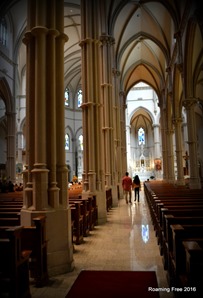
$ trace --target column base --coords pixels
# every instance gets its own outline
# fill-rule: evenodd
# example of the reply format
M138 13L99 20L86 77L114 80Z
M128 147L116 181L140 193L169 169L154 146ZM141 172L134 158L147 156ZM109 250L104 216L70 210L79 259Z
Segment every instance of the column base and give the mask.
M72 234L71 227L71 211L68 207L68 209L55 209L43 211L37 211L21 210L21 225L28 226L32 225L32 218L42 215L46 215L46 239L48 240L47 253L47 261L48 275L51 276L62 274L72 271L74 269L73 252Z
M117 207L118 205L118 188L116 184L115 186L111 186L112 190L112 200L113 202L112 203L113 207Z
M85 190L82 194L82 197L85 198L89 195L96 195L96 200L98 208L98 224L103 224L107 222L107 218L106 201L106 192L104 191L95 191L94 193L86 191L88 192L85 192Z
M189 178L189 188L192 189L201 189L201 182L199 178Z

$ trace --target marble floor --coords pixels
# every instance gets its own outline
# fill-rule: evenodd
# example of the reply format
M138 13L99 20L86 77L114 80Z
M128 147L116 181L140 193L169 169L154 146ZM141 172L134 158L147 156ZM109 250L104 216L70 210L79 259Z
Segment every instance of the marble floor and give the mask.
M144 271L156 271L159 291L161 298L172 298L173 294L169 290L166 277L166 273L163 268L162 259L159 252L159 249L150 217L148 206L144 196L144 192L140 191L140 202L134 202L130 205L125 203L124 199L119 200L118 207L112 208L108 214L106 224L96 226L89 236L84 239L84 243L79 245L75 245L74 259L75 267L73 272L50 278L50 282L46 287L40 288L31 287L31 293L33 298L37 297L44 298L64 298L80 271L84 269L93 270L121 270Z

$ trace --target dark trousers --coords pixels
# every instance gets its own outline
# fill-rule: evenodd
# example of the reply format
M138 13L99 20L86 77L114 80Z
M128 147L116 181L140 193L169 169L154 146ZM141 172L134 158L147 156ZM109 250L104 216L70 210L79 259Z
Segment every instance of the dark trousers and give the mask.
M138 203L139 201L139 188L134 188L135 198L136 201L136 195L138 198Z

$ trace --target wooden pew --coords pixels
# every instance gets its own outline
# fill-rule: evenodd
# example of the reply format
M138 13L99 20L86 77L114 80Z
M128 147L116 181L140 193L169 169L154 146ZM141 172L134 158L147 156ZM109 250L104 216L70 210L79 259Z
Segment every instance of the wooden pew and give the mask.
M30 226L30 227L25 226L22 231L22 238L21 243L23 251L24 250L30 250L32 251L30 256L29 263L30 276L34 279L35 284L37 287L41 287L45 285L48 281L47 257L47 251L46 228L46 217L44 216L39 216L34 218L33 217L34 226Z
M73 238L73 242L75 242L75 244L81 244L83 241L83 217L81 214L81 206L82 202L74 201L74 202L70 203L72 202L68 203L70 204L71 214L71 218L72 222L73 230L72 232L74 237ZM75 241L74 239L75 236Z
M6 217L4 218L0 218L0 227L3 226L19 226L20 224L20 218L16 217L17 218L10 218Z
M187 273L186 266L186 260L185 249L183 245L183 241L194 241L199 242L197 241L203 242L203 225L182 225L176 224L178 225L171 225L172 232L173 236L173 240L172 247L169 247L168 281L170 286L172 285L176 287L182 287L187 286L183 283L183 279L186 283L186 278ZM203 274L201 273L193 286L199 285L202 279ZM200 263L202 263L203 259L203 251L200 259Z
M22 226L12 227L5 229L0 228L0 297L8 297L12 298L17 297L17 298L24 297L31 297L29 285L29 258L31 254L31 250L26 250L22 251L21 246L21 236L23 228Z
M199 281L199 282L198 286L202 287L203 281L203 241L190 241L186 240L188 241L183 241L183 246L185 251L186 261L186 273L183 280L183 277L182 280L182 284L189 285L193 285Z
M33 219L34 226L23 226L21 232L21 249L24 251L31 251L29 258L29 265L30 277L34 279L34 282L37 287L41 287L45 285L48 281L47 258L47 243L45 230L46 230L45 224L46 224L46 216L39 216ZM2 225L0 228L1 234L9 227L4 228Z
M162 234L162 243L160 243L161 248L159 249L162 250L161 255L163 255L163 262L165 271L167 268L168 270L168 262L169 248L172 247L173 239L172 231L171 229L171 225L178 224L183 225L188 224L192 225L193 224L197 225L198 224L203 224L203 216L198 216L196 217L193 215L185 217L183 213L182 216L175 216L170 214L164 216L164 226Z
M82 215L83 221L83 237L84 237L88 236L90 229L91 222L90 215L90 211L88 209L88 199L70 198L69 197L69 202L70 204L74 204L75 202L79 202L80 204L80 214Z
M106 190L106 210L109 211L112 207L112 189L110 188Z

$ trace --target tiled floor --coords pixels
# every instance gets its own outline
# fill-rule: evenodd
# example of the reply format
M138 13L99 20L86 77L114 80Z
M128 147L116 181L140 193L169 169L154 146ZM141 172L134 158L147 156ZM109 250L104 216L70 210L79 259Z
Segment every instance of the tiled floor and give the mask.
M75 264L75 268L73 272L51 278L48 286L38 289L31 287L32 297L55 298L64 298L79 273L82 269L97 270L111 270L156 271L160 296L162 298L173 298L172 292L167 293L168 285L166 279L166 273L163 269L162 259L160 255L153 227L151 221L147 204L144 197L144 191L140 192L141 197L140 202L133 203L132 205L128 204L122 199L119 202L118 207L112 208L108 215L106 224L96 226L89 236L85 238L83 244L75 246L74 260Z

